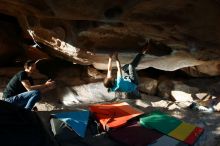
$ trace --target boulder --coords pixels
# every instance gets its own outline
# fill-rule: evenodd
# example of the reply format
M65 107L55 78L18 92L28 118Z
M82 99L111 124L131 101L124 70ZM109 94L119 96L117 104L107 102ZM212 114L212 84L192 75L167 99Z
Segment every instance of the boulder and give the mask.
M217 96L217 98L220 94L219 90L217 89L219 86L219 79L218 77L216 78L210 78L189 79L183 80L183 79L178 81L169 79L159 82L158 89L158 93L157 91L158 96L163 98L172 100L177 101L188 101L204 99L214 96Z
M144 77L140 78L140 82L138 87L140 91L150 95L155 95L157 91L157 89L158 81L154 79L150 78L145 78L147 77L143 78Z

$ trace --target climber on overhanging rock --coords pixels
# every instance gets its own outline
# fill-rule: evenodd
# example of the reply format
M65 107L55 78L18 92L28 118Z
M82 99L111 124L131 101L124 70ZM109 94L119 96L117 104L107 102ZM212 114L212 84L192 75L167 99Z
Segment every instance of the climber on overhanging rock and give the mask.
M147 46L148 46L148 42L144 47L141 53L138 53L130 64L125 64L122 68L118 57L118 53L110 54L109 58L108 67L107 76L104 80L104 86L109 89L107 90L110 92L124 92L128 93L128 97L133 98L140 98L141 96L139 91L138 88L137 89L139 83L137 74L135 69L138 65L141 59L144 55L148 49ZM115 56L117 68L117 79L115 79L112 75L112 60L114 54ZM123 74L122 72L123 70Z

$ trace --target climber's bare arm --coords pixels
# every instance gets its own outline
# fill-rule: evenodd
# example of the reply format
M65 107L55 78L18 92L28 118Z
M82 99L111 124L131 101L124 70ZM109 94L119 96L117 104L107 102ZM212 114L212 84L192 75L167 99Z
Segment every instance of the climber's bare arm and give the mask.
M111 78L112 76L112 58L113 54L110 54L109 58L108 67L107 74L107 78Z

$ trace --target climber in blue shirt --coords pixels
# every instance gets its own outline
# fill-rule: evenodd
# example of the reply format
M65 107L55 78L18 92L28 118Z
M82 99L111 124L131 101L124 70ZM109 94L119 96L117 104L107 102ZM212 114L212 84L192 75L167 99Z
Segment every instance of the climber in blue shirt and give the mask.
M108 91L115 92L124 92L128 93L128 96L132 98L140 98L141 96L137 88L139 83L137 73L135 69L138 65L141 59L144 55L146 53L147 47L145 46L141 54L139 52L130 64L125 64L122 68L118 58L118 54L117 53L113 54L110 55L108 65L107 77L104 80L104 85L107 89L108 87ZM113 55L115 55L117 70L117 78L115 79L112 75L112 61Z

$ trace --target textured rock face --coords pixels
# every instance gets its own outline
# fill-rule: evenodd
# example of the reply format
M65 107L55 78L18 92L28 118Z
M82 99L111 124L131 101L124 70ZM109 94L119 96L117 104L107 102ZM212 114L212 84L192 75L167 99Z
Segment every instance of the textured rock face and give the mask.
M2 17L1 13L0 15L1 18L0 23L0 58L0 65L3 64L5 63L3 62L10 62L16 55L14 54L20 54L25 51L21 49L21 43L19 42L20 38L18 34L18 31L20 31L16 29L18 24L18 23L16 24L13 20L8 22L3 20L5 20L4 18L6 17Z
M33 40L39 44L41 50L52 56L61 58L71 62L88 65L93 65L99 69L106 69L108 53L114 51L118 51L122 64L127 63L134 57L134 53L140 51L142 46L146 43L148 39L152 39L153 43L150 50L150 55L145 56L138 69L152 67L163 70L171 71L182 68L185 72L194 76L201 76L208 75L215 76L220 74L219 67L220 62L219 59L220 53L219 49L220 45L220 28L218 27L220 23L220 5L219 1L213 0L188 0L182 1L170 0L166 1L162 0L151 1L141 0L131 0L127 1L123 0L118 1L104 0L96 0L92 2L88 0L79 0L69 1L71 0L55 1L50 0L32 1L26 0L10 1L0 0L0 13L14 17L17 21L22 30L21 37L28 40ZM2 29L5 33L0 34L7 34L10 30ZM0 55L5 54L2 48Z

